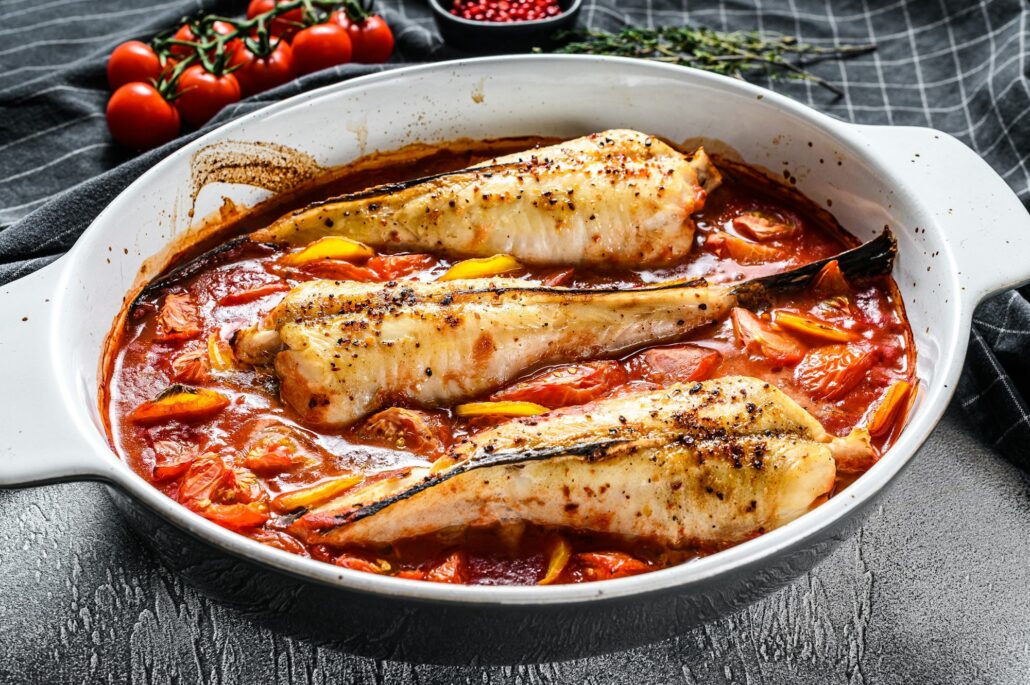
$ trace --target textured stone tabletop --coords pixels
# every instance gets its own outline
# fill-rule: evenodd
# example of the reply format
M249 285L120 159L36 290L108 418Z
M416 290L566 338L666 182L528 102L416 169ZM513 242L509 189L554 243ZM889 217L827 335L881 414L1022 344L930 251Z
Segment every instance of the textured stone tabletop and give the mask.
M847 541L814 571L771 597L723 620L686 633L681 638L622 653L569 662L483 669L413 665L354 657L329 645L319 645L277 634L204 597L166 570L126 527L99 484L69 484L0 493L0 682L264 683L412 683L495 682L544 683L1025 683L1030 673L1030 489L1023 476L975 438L960 411L954 407L857 536Z

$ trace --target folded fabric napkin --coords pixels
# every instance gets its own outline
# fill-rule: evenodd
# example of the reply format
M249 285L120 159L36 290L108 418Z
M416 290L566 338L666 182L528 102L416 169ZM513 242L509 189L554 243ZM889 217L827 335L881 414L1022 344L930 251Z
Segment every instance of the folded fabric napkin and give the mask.
M835 116L858 123L929 126L952 133L976 150L1009 182L1025 203L1030 202L1030 85L1027 60L1030 9L1019 0L866 3L799 0L783 5L744 0L681 3L668 0L587 0L579 22L597 29L694 23L722 30L778 31L817 44L876 42L877 52L845 62L824 63L813 70L844 89L841 99L805 82L760 82ZM16 0L2 7L4 45L0 60L0 282L6 282L41 267L66 251L108 202L157 161L199 134L189 134L159 149L134 157L110 142L103 118L108 90L103 69L110 50L125 39L143 38L176 24L181 16L203 10L227 14L242 14L245 2L115 0L103 3L74 3L55 22L51 5ZM978 429L1007 458L1030 471L1030 290L1006 292L979 307L958 398ZM467 56L442 46L424 2L381 1L379 8L395 32L398 46L390 66L349 65L314 74L223 110L210 127L310 88L404 64Z

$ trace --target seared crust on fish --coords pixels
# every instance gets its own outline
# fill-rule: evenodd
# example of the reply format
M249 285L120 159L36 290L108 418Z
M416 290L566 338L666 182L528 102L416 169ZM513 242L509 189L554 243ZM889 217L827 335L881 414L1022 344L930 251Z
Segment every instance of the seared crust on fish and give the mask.
M474 435L433 466L360 487L299 518L293 530L313 543L376 545L440 531L520 521L651 539L670 547L719 546L740 541L782 525L807 511L832 488L836 472L834 453L844 441L854 453L866 438L833 439L811 415L771 384L749 377L729 377L700 383L675 385L661 391L630 394L536 417L515 420Z
M297 286L270 315L266 327L239 333L235 346L241 361L260 364L273 356L283 398L308 425L343 427L388 404L404 403L444 407L495 388L535 367L565 361L610 356L650 342L674 339L725 314L736 303L729 287L667 287L605 291L533 286L519 280L501 278L437 283L360 284L347 282L315 281Z
M690 215L702 208L707 195L720 183L720 175L702 149L687 157L655 137L628 130L611 130L558 144L493 159L470 168L403 183L387 185L323 201L286 216L251 237L258 241L304 243L329 235L341 235L377 247L483 257L506 252L526 264L631 265L667 264L685 256L691 249L695 227Z

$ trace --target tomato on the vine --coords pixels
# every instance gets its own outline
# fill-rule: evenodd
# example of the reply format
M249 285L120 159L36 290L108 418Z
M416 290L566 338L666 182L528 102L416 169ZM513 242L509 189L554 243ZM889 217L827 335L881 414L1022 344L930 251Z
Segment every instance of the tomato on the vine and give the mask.
M203 125L224 107L240 100L241 96L240 86L235 76L229 72L218 75L208 72L202 65L196 64L187 68L179 77L175 105L184 120L195 126Z
M292 42L292 49L295 68L298 74L311 73L349 62L352 54L351 42L346 30L338 24L323 23L311 26L297 33Z
M157 79L161 74L162 68L160 59L151 47L140 41L133 40L121 44L116 47L109 58L107 66L107 75L110 88L114 90L127 83L136 82L143 82L147 83Z
M290 40L300 27L304 20L303 9L299 7L280 14L271 21L269 28L271 35ZM247 18L251 19L272 10L278 4L282 4L287 0L251 0L248 6L246 14Z
M295 75L292 50L289 44L284 40L280 40L272 52L267 57L259 58L243 42L232 55L229 62L230 66L240 66L233 73L239 83L243 96L249 96L279 86L292 80Z
M188 42L197 42L198 38L193 31L192 27L188 23L182 25L171 38L174 40ZM218 20L211 23L211 29L215 34L228 35L236 31L235 27L227 22ZM186 57L193 54L194 50L192 46L174 44L169 47L169 52L173 55L180 57ZM236 48L237 40L231 40L227 45L227 49L231 52Z
M106 113L107 122L110 132L117 141L129 147L139 150L149 149L165 143L173 139L180 133L180 116L176 108L167 101L153 85L139 82L132 82L119 87L108 102Z
M380 15L370 15L360 21L353 21L344 10L335 10L330 17L330 21L338 24L346 30L350 38L353 50L353 61L368 64L386 62L391 56L394 46L394 37L392 31Z

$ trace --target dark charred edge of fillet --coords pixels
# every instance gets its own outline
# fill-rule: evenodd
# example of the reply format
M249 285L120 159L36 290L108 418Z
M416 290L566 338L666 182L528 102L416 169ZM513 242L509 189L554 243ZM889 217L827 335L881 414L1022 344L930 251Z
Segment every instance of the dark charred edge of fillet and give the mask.
M205 269L226 259L233 257L236 251L241 250L250 244L255 244L248 237L244 236L230 240L207 251L174 268L148 283L135 297L129 309L130 313L144 300L149 298L166 288L179 283L197 274ZM268 247L275 247L269 243Z
M679 289L704 287L708 285L707 280L703 278L698 278L690 281L645 287L631 288L566 288L547 286L510 286L491 288L471 288L467 290L458 290L438 296L441 299L488 294L531 293L540 293L560 295L585 296L592 296L610 294L628 294L644 292L654 292Z
M383 184L359 191L331 197L311 203L290 213L288 217L297 217L311 210L331 204L364 200L383 196L399 192L421 184L440 179L464 174L485 172L490 173L513 167L525 166L526 163L513 162L479 167L470 167L439 173L399 182ZM267 227L270 229L282 221L282 219Z
M350 524L373 515L400 501L408 499L421 492L437 485L456 476L482 468L507 465L515 465L528 462L567 456L583 456L592 461L604 458L613 448L629 444L636 441L620 439L594 442L570 446L555 446L526 450L506 450L494 452L478 451L469 458L448 471L427 477L415 485L397 494L382 500L336 516L338 524L323 530L328 531L340 526Z
M765 301L769 293L796 290L809 286L818 275L824 266L832 261L837 261L842 273L847 277L867 277L887 274L891 272L897 252L897 242L890 229L885 229L878 237L864 244L835 256L823 259L786 272L757 278L741 284L735 288L733 292L743 306L753 306Z

